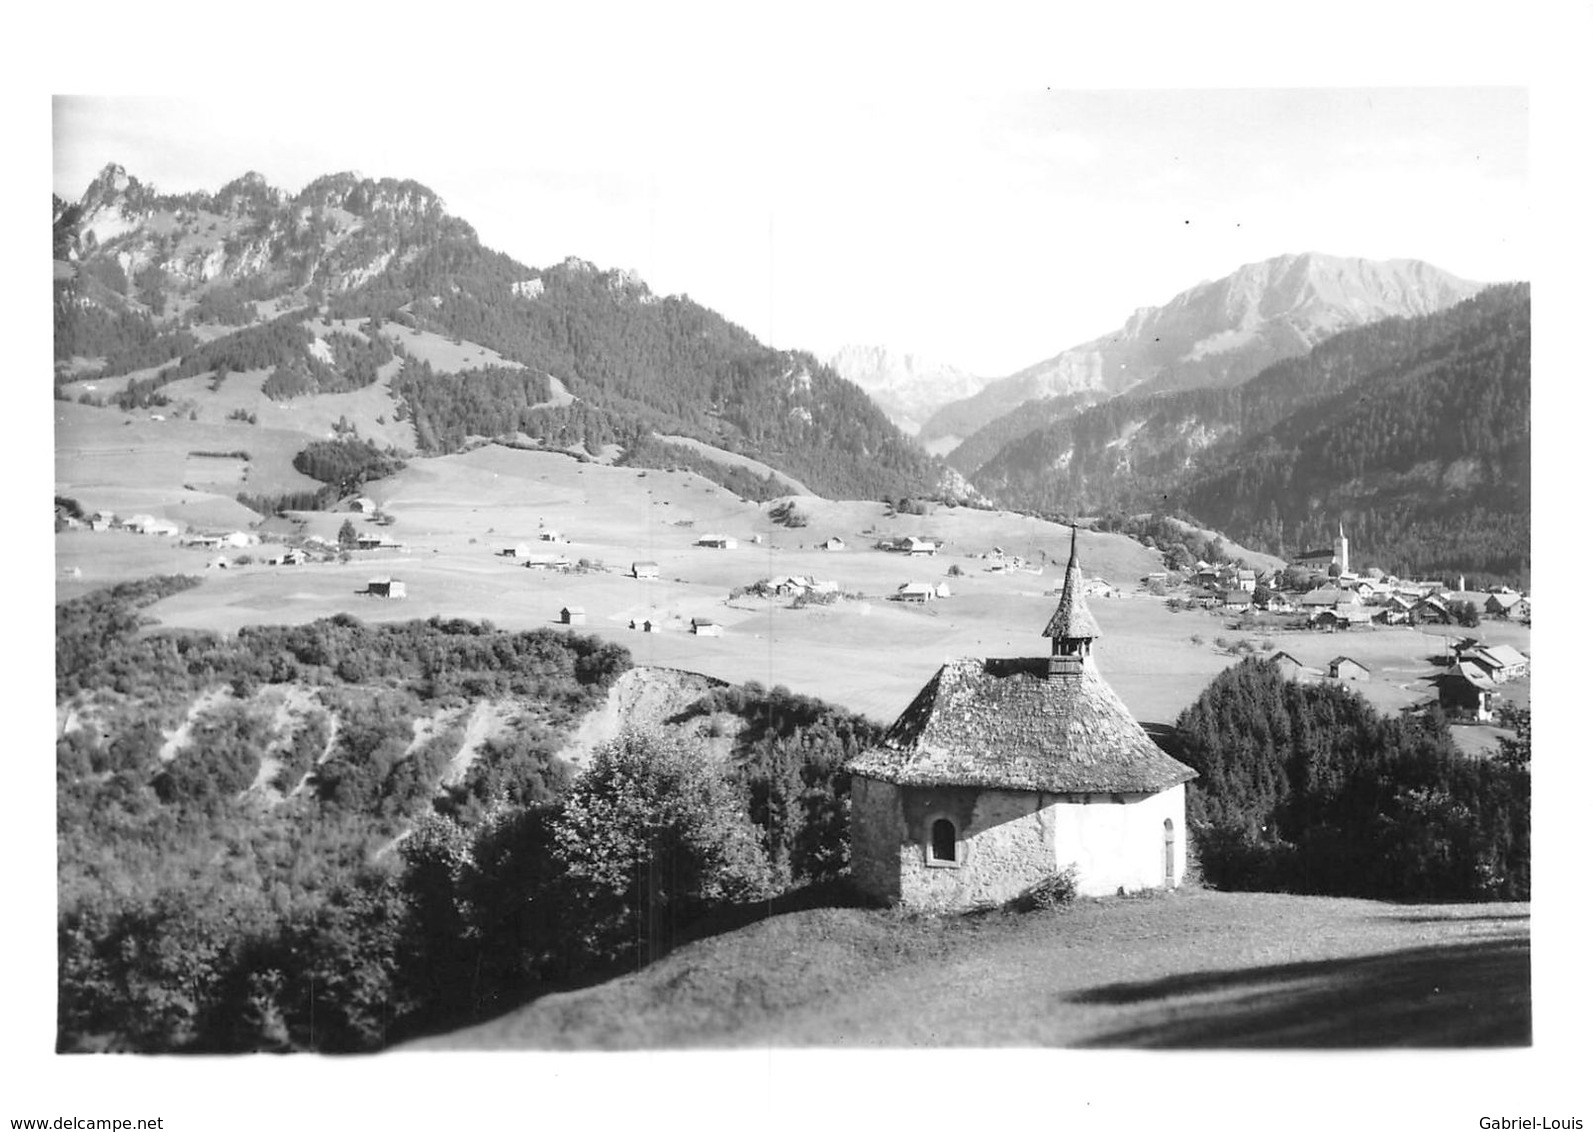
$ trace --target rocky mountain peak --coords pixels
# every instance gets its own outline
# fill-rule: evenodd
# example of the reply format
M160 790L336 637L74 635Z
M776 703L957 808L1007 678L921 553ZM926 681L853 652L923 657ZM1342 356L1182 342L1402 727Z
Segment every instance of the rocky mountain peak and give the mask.
M1115 332L1077 346L991 384L973 398L945 406L924 425L923 437L968 436L1031 400L1066 395L1115 395L1131 389L1178 389L1242 383L1276 361L1302 354L1331 334L1385 318L1418 316L1444 310L1482 288L1418 260L1378 261L1308 252L1283 255L1244 265L1220 279L1197 284L1158 307L1140 308Z

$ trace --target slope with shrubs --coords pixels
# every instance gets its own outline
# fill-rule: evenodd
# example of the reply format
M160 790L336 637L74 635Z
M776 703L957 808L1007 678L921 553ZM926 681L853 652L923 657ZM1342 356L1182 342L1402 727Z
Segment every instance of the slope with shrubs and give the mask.
M194 581L169 577L103 590L57 607L59 1048L210 1052L255 1049L361 1050L487 1017L550 987L656 957L720 908L835 879L846 868L844 761L878 733L870 722L780 689L725 688L688 710L739 721L726 765L668 738L628 736L597 754L581 778L556 752L630 662L623 648L552 629L513 633L454 619L366 625L347 614L302 626L245 628L234 638L151 627L143 608ZM504 725L458 766L464 712L482 701L498 705Z

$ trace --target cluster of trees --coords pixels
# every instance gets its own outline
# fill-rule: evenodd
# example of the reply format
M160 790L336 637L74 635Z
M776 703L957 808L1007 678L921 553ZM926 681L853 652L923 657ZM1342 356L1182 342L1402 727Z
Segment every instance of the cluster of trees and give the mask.
M409 359L392 384L393 392L414 424L420 449L429 452L457 451L471 435L497 437L522 432L546 439L543 419L537 418L536 409L546 406L551 394L546 375L519 368L486 367L453 374L436 374L428 362Z
M304 511L327 510L334 506L346 493L339 490L338 485L328 484L318 489L293 492L271 493L255 493L239 492L234 496L237 502L264 516L274 516L290 511Z
M1268 662L1252 657L1221 674L1177 720L1178 757L1201 774L1189 789L1189 827L1205 878L1219 887L1281 889L1314 893L1408 899L1527 899L1530 894L1530 760L1522 743L1509 757L1473 758L1457 754L1441 717L1386 717L1340 685L1292 682Z
M1204 536L1161 512L1138 515L1128 515L1118 509L1098 518L1093 525L1095 530L1125 534L1161 552L1168 569L1189 569L1196 561L1204 561L1212 565L1238 561L1230 552L1227 542L1219 536Z
M253 303L242 296L236 288L229 284L220 284L212 287L200 295L187 315L191 322L215 324L236 327L248 326L258 320L258 313Z
M313 441L294 456L293 465L299 472L333 487L339 496L357 492L364 483L391 475L405 467L405 461L391 450L384 451L370 441L345 436L338 439Z

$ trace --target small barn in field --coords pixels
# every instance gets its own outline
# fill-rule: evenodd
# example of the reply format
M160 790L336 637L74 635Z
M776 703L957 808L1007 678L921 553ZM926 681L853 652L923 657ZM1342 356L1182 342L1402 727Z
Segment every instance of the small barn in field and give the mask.
M405 583L400 580L384 577L370 579L366 592L372 596L390 599L402 599L407 597Z
M560 622L567 625L585 625L587 621L587 615L583 606L566 606L560 610Z
M1181 884L1186 854L1184 784L1197 774L1159 749L1096 669L1092 651L1100 631L1086 605L1074 543L1061 599L1043 635L1052 639L1051 655L1027 658L964 658L942 665L876 746L852 760L852 876L861 894L870 900L926 910L951 911L1001 904L1073 867L1079 893L1093 896Z
M1285 679L1296 681L1310 678L1315 673L1291 654L1282 650L1278 650L1270 655L1269 661Z
M694 635L705 636L723 636L724 626L707 618L692 618L691 623L691 631Z
M660 568L657 562L648 561L633 562L631 570L633 577L637 579L656 579L660 577Z
M1333 679L1344 681L1362 681L1368 679L1371 671L1363 664L1347 656L1338 656L1329 662L1328 669L1329 676Z

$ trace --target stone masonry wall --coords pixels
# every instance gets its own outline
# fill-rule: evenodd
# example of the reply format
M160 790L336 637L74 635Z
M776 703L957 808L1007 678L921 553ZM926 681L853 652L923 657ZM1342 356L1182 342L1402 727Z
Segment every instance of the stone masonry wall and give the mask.
M1040 795L1031 792L948 788L902 788L901 807L907 837L898 846L902 904L926 910L960 909L1003 903L1050 874L1055 867L1054 822L1039 805ZM958 829L957 864L953 866L931 862L928 847L930 828L937 817L952 819Z
M850 870L854 887L866 901L894 905L901 897L899 850L905 833L896 785L854 775L852 780L850 810L851 856Z

